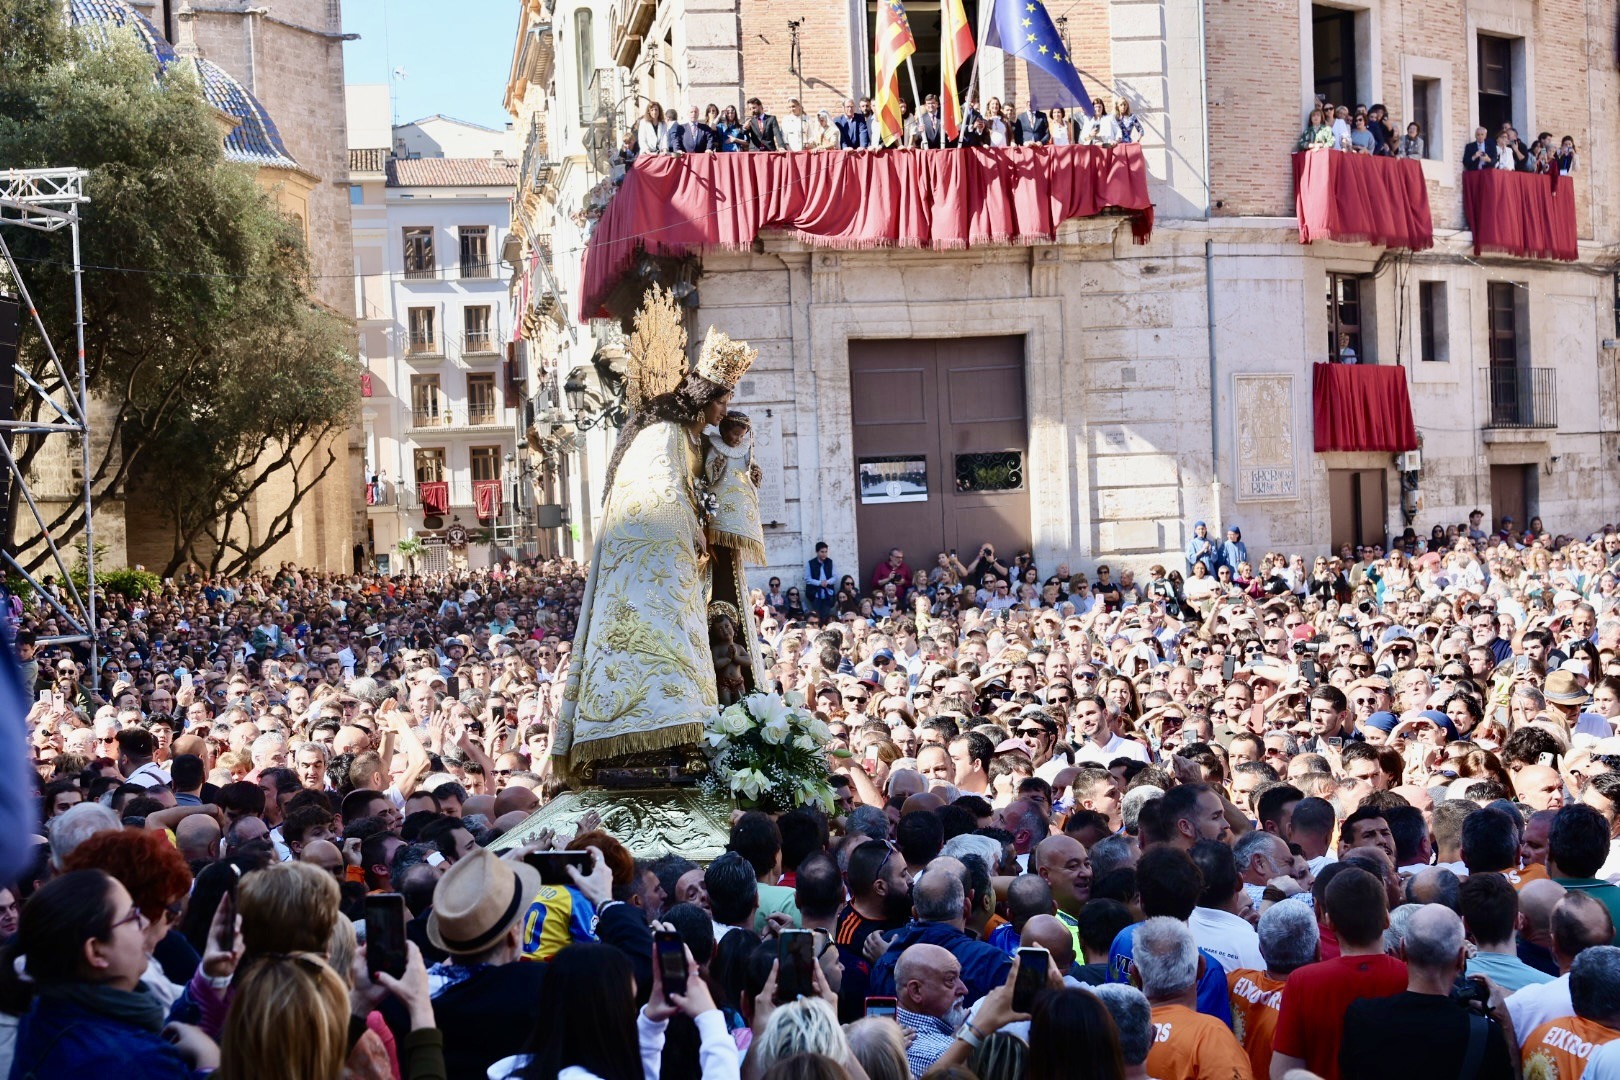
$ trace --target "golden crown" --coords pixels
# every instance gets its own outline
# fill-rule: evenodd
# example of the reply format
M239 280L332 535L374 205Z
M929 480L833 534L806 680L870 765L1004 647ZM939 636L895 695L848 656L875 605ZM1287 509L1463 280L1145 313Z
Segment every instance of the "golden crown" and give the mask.
M738 382L749 369L757 357L757 351L748 346L745 342L735 341L723 332L711 326L706 337L694 373L730 390L735 390Z

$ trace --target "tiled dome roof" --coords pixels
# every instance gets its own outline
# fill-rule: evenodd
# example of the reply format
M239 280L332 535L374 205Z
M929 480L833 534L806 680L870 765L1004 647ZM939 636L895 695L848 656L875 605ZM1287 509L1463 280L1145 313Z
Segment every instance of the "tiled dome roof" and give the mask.
M202 57L180 57L153 24L124 0L66 0L70 25L88 30L105 40L115 27L130 30L157 61L164 74L177 69L195 76L209 105L240 121L223 142L226 160L260 167L299 168L298 164L287 149L272 118L259 100L222 67Z

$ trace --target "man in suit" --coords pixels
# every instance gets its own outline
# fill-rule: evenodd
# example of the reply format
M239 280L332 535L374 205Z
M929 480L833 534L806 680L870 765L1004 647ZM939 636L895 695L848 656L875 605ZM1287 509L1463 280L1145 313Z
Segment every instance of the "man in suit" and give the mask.
M753 96L746 103L749 118L745 126L745 138L749 150L771 151L787 149L787 143L777 119L772 115L765 113L761 100Z
M671 124L668 136L668 146L671 153L701 153L713 151L717 148L714 132L701 122L699 107L693 104L689 109L689 120L684 124Z
M1485 127L1476 128L1474 141L1467 145L1464 152L1464 171L1495 168L1496 160L1496 147L1488 138Z
M1049 119L1035 108L1035 104L1031 99L1026 106L1026 111L1019 115L1017 122L1018 142L1022 145L1046 145L1051 143Z
M934 94L927 94L924 100L924 111L917 119L915 124L911 127L909 144L915 147L942 147L942 123L939 97Z
M843 149L867 149L870 144L870 130L867 116L858 109L855 99L845 99L843 114L835 119L834 123L840 133L840 144Z

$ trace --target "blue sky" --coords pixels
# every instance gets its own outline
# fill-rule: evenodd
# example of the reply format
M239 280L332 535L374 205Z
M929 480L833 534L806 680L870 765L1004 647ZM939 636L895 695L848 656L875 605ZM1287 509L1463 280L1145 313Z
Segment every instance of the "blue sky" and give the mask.
M518 23L519 0L342 0L343 29L361 37L344 45L346 83L386 83L395 69L403 70L404 78L393 79L395 114L400 123L438 113L500 129L509 118L501 105Z

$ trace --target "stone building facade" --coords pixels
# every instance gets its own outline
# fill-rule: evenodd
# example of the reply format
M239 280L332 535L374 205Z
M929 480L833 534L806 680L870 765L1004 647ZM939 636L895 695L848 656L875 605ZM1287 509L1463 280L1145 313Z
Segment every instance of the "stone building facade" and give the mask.
M875 532L858 483L871 423L857 385L876 364L919 367L918 352L1012 335L1020 344L1028 527L1019 537L1042 567L1164 563L1177 569L1194 520L1242 527L1250 552L1305 552L1463 521L1476 506L1493 520L1541 515L1550 530L1582 534L1620 518L1620 402L1616 358L1616 166L1610 132L1620 120L1620 86L1612 40L1616 0L1457 0L1413 8L1367 0L1329 5L1256 0L1207 6L1188 0L1085 0L1067 8L1066 31L1088 87L1111 104L1122 96L1141 120L1156 223L1150 243L1138 247L1117 217L1065 223L1054 242L954 252L824 250L769 233L749 252L702 252L692 326L715 325L761 348L737 399L761 427L764 464L781 478L762 492L772 571L795 583L816 540L827 539L840 570L860 576L896 537ZM612 54L639 95L623 109L626 124L645 101L737 104L756 94L776 113L797 95L813 113L869 86L868 4L810 7L728 0L619 0L612 12ZM1300 243L1290 156L1316 93L1350 103L1385 103L1398 124L1420 117L1433 147L1423 168L1436 244L1417 255L1361 243ZM1473 253L1461 204L1461 149L1484 114L1510 117L1529 143L1542 130L1575 138L1579 259L1569 263ZM1312 364L1344 358L1338 342L1351 317L1360 362L1403 367L1421 447L1418 455L1314 451ZM1021 66L987 52L979 69L980 96L1026 103ZM906 547L911 566L931 566L937 550L975 548L970 529ZM921 59L937 39L937 16L911 4ZM1504 392L1492 376L1492 349L1516 355L1519 375ZM790 19L801 19L798 71L789 69ZM560 298L577 315L577 293Z

